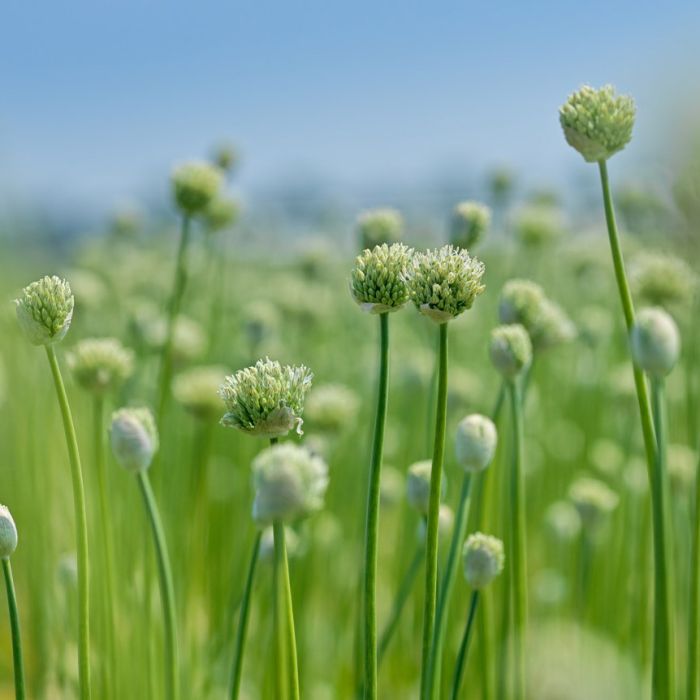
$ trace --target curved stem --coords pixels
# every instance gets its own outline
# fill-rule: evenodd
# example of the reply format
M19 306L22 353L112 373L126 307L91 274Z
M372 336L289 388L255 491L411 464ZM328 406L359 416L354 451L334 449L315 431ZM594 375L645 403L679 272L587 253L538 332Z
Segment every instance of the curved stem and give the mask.
M58 361L53 346L47 345L45 347L61 412L70 461L76 528L78 576L78 616L79 620L78 637L78 651L80 694L81 700L88 700L91 696L90 669L89 594L89 575L88 534L85 495L81 463L73 420Z
M251 596L260 547L262 532L259 530L256 535L249 564L243 596L241 603L236 638L236 642L231 680L231 691L230 695L233 700L237 700L239 693L242 674L242 669L248 622Z
M691 575L689 608L688 649L688 662L686 691L688 700L697 700L698 694L698 665L700 621L700 493L700 462L696 471L694 527L692 535Z
M444 323L439 325L439 352L438 385L434 446L431 473L429 505L427 523L426 546L426 578L424 610L421 679L421 696L425 700L429 698L429 679L430 659L435 622L437 589L438 537L438 527L442 471L444 455L446 424L447 386L448 324Z
M466 663L467 654L472 630L479 599L479 590L474 590L471 597L467 621L457 657L451 695L452 700L457 700L459 696L459 689L461 685L464 670Z
M179 663L174 590L171 569L166 540L155 499L150 483L147 472L138 472L137 478L151 526L155 546L164 622L165 636L165 684L167 700L176 700L179 696Z
M22 700L26 697L25 692L25 685L24 670L19 617L11 566L9 558L2 558L2 564L6 587L12 639L15 692L16 700Z
M288 678L286 645L284 633L285 603L281 590L283 571L285 567L286 555L284 543L284 526L276 521L273 525L274 548L273 575L272 587L273 591L273 634L275 646L275 697L279 700L284 700L288 698L289 685Z
M367 700L377 700L377 638L376 585L378 530L380 495L380 481L382 462L384 434L388 400L389 352L389 313L383 313L379 315L380 327L380 355L378 391L366 510L364 598L364 647L365 669L364 695Z

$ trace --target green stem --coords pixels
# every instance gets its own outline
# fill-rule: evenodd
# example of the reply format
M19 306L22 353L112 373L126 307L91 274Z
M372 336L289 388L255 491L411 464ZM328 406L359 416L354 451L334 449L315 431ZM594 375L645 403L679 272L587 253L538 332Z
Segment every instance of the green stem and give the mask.
M159 578L165 633L165 678L166 700L176 700L179 696L179 666L177 632L175 609L175 600L171 569L166 540L158 509L148 476L148 472L138 472L137 477L150 523L154 540Z
M25 696L25 687L24 670L19 617L15 589L13 579L11 564L9 558L2 558L2 564L6 587L12 639L15 692L16 700L24 700Z
M285 566L286 554L285 550L283 524L276 521L273 525L274 549L273 572L273 634L275 641L275 686L276 690L275 697L279 700L284 700L288 698L289 685L288 681L286 643L284 634L285 602L281 592L283 573Z
M700 493L700 462L696 471L694 527L692 535L691 575L689 609L687 689L686 691L688 700L697 700L698 694L698 664L700 621Z
M181 231L176 260L174 278L171 295L167 309L167 315L166 336L161 355L158 385L157 408L157 424L160 429L168 398L173 365L173 359L172 355L175 327L181 307L187 280L187 252L189 244L191 225L191 218L187 215L182 216Z
M438 528L442 472L444 456L446 424L447 385L448 324L444 323L439 325L439 353L438 386L433 457L432 461L426 543L426 577L424 611L421 677L421 695L424 700L429 699L429 676L431 651L435 622L437 589L438 539Z
M248 625L251 595L260 546L262 532L259 530L256 535L249 564L243 596L240 609L238 625L236 636L236 642L233 668L231 678L231 696L232 700L237 700L239 695L246 638L246 634Z
M378 663L377 640L376 587L379 509L380 497L380 481L382 462L384 436L388 399L389 359L389 313L383 313L379 315L380 327L380 357L378 393L366 510L364 598L364 648L365 668L364 695L367 700L377 700L377 669Z
M669 611L666 552L665 539L665 528L663 514L663 495L657 487L656 440L647 385L642 371L634 365L633 370L644 442L652 505L655 566L654 617L657 630L654 635L653 687L655 696L661 698L673 698L671 680L663 670L669 668L670 640L666 636L668 629L663 629L662 618L668 619ZM628 334L634 325L635 319L633 302L625 270L623 257L620 245L609 182L606 161L600 161L599 166L606 220L616 280Z
M433 646L430 659L429 681L430 697L439 697L440 693L442 662L442 654L446 629L447 613L457 571L461 546L465 536L469 511L470 499L471 473L467 471L464 475L457 513L454 526L447 560L441 581L433 641Z
M512 616L514 651L514 679L515 683L514 696L515 700L524 700L525 696L526 663L525 654L525 639L527 620L526 542L525 500L523 470L523 421L521 395L517 381L512 380L508 387L511 407L513 438L513 454L510 481L510 507L511 513L510 550L513 616Z
M76 526L78 581L78 651L80 694L81 700L88 700L91 696L90 671L89 593L89 576L88 531L84 485L78 445L70 407L54 347L48 344L45 348L53 379L62 417L70 463Z
M451 695L452 700L457 700L459 697L459 689L461 685L464 669L466 665L466 659L474 621L479 599L479 590L474 590L471 597L467 621L457 657Z

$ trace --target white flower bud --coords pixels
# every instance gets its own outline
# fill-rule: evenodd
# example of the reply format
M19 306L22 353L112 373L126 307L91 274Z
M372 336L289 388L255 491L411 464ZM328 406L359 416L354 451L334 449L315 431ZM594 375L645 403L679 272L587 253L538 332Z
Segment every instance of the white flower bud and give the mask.
M113 413L110 431L112 449L116 460L121 466L129 471L138 472L148 469L159 446L158 434L153 416L150 410L146 408L125 408Z
M16 525L8 508L4 505L0 505L0 559L6 559L10 557L16 549L18 542L18 535Z
M651 377L662 378L668 374L677 363L680 353L680 336L678 328L672 317L661 308L646 308L639 312L630 337L633 358L638 367L648 373Z
M408 502L421 514L427 515L429 508L430 486L432 467L432 460L424 460L412 464L409 468L406 481L407 497ZM445 497L447 485L447 481L444 474L441 481L441 498Z
M486 468L492 461L496 450L497 442L497 428L489 418L479 414L473 414L464 418L458 425L455 440L456 456L459 463L466 471L479 472Z
M505 561L503 543L497 538L478 532L468 536L463 549L463 558L464 574L467 581L472 588L477 589L483 588L502 572Z

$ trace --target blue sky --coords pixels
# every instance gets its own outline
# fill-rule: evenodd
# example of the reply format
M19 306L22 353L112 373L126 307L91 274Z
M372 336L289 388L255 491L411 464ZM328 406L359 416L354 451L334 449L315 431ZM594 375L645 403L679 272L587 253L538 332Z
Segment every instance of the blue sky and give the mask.
M698 2L422 2L224 2L69 0L65 2L5 3L3 10L3 38L0 44L0 163L0 187L27 198L46 198L101 207L142 193L163 181L172 163L205 153L213 141L226 136L238 143L245 156L240 182L243 189L308 174L350 187L373 182L413 183L448 168L467 167L478 170L497 163L512 163L536 181L554 179L568 168L579 166L558 132L556 109L566 94L583 82L612 82L637 98L639 109L637 133L641 152L663 122L665 105L684 84L679 69L697 64L696 40L700 13Z

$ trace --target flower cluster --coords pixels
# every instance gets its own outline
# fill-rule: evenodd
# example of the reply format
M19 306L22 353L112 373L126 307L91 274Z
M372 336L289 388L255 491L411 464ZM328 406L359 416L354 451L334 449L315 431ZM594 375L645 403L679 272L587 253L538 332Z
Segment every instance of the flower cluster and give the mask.
M464 574L469 585L478 590L486 586L502 572L505 560L503 543L500 539L478 532L468 536L463 549L463 558Z
M697 284L697 279L691 268L684 260L671 255L655 252L651 253L647 252L638 254L632 261L630 268L630 282L635 296L652 306L672 307L677 304L684 304L691 300Z
M74 299L69 283L56 276L46 276L41 279L32 283L23 289L19 298L15 300L17 317L21 330L33 345L48 345L58 342L64 338L71 324L74 305Z
M352 272L350 287L353 298L363 309L371 313L382 313L395 311L401 308L409 299L409 292L406 280L406 272L410 264L412 250L400 243L391 245L383 244L366 250L356 258L355 266Z
M176 167L171 177L171 183L173 195L176 205L184 215L195 215L203 212L220 191L223 183L223 174L220 169L205 162L192 161Z
M491 222L491 211L487 206L473 201L466 201L458 204L453 210L450 225L450 242L457 247L467 249L474 247L479 243L485 234Z
M88 338L79 342L67 356L68 363L77 383L87 390L99 394L113 390L132 374L134 357L133 352L123 346L117 338Z
M382 208L365 211L358 216L356 225L362 248L371 249L384 244L390 245L400 240L403 227L403 221L399 212L389 208Z

